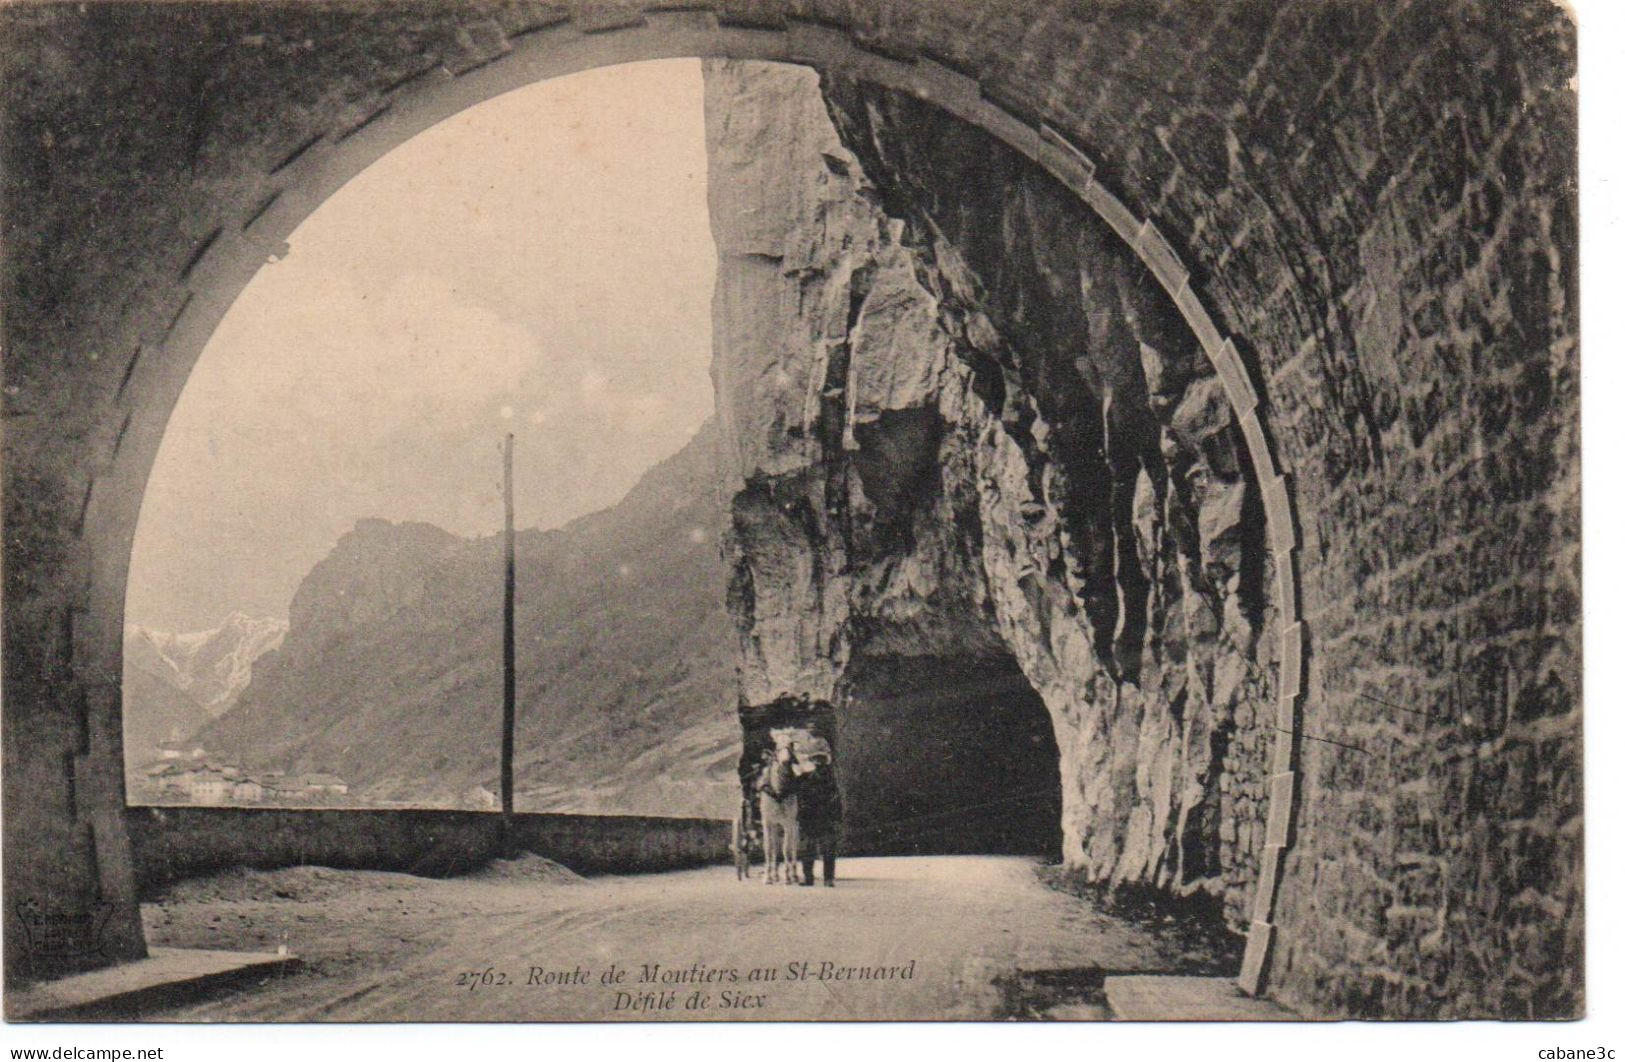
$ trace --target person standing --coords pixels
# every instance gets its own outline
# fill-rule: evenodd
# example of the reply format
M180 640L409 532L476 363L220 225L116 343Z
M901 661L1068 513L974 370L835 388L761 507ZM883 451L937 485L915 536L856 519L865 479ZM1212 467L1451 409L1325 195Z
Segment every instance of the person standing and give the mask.
M824 886L833 887L843 807L831 755L819 749L808 756L808 769L801 775L798 785L799 804L798 821L801 845L802 885L812 886L815 860L822 858Z

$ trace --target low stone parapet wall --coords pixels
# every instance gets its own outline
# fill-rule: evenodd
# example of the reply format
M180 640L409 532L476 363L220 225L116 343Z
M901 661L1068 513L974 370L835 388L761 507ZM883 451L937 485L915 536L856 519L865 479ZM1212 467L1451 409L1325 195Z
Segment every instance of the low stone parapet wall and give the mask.
M440 876L464 872L502 853L502 820L498 813L454 810L233 808L229 807L130 807L126 813L138 883L143 891L177 880L237 867L268 869L299 865L394 871ZM536 813L515 815L515 848L547 857L582 873L623 873L673 870L727 860L731 824L716 819Z

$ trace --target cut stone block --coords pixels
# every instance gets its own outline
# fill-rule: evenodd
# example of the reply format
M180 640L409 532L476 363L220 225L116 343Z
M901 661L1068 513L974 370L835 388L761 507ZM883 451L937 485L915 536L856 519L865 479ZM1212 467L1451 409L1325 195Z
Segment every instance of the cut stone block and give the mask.
M132 1010L188 1000L243 977L290 969L300 963L297 957L287 954L167 948L151 948L147 958L6 992L6 1019L12 1021L44 1021L74 1019L109 1019L127 1017Z
M1104 988L1108 1006L1114 1019L1128 1021L1302 1021L1301 1016L1273 1002L1243 995L1231 979L1210 977L1139 975L1106 978Z

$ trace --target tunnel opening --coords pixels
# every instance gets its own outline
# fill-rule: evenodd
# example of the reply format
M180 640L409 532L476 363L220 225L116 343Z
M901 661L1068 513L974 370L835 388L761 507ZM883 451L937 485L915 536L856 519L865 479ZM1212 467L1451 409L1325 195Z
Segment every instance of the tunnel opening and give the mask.
M879 571L938 549L957 584L912 609L894 630L896 616L865 615L827 642L798 645L801 663L827 656L830 689L804 682L798 692L743 710L742 783L765 735L788 726L840 743L848 851L854 854L1008 853L1059 861L1064 847L1062 784L1055 720L970 581L1011 579L1026 613L1015 625L1043 640L1079 598L1101 665L1113 681L1141 681L1140 657L1147 649L1150 578L1140 570L1161 546L1145 523L1133 470L1156 466L1158 424L1145 409L1144 338L1173 351L1169 362L1189 377L1194 339L1169 318L1172 306L1114 294L1139 268L1122 249L1106 250L1066 191L984 133L931 104L885 92L859 102L853 82L781 63L707 66L708 87L740 78L741 98L707 101L714 181L719 171L752 190L720 194L712 187L712 237L743 263L739 296L757 306L789 306L777 288L792 285L803 300L791 314L809 320L813 300L837 294L838 310L804 399L786 367L800 351L787 341L773 376L789 396L744 388L720 364L732 339L718 339L712 367L719 403L734 398L772 411L769 424L750 424L723 411L723 447L772 449L785 439L806 467L754 472L732 499L735 626L749 640L788 618L773 613L805 602L768 599L758 608L756 588L769 586L769 599L803 578L814 588L845 576L842 565ZM944 220L933 213L947 193L938 171L901 127L946 131L978 148L978 163L995 185L1022 189L1023 211L1000 221L1010 227L1078 229L1079 250L1045 252L1058 256L1052 272L1077 271L1088 283L1077 293L1048 290L1046 267L1023 261L995 269L998 246L980 246L978 221L1003 210L990 188L971 194ZM918 351L942 343L941 360L968 370L970 390L1021 451L1020 531L989 527L971 478L994 473L988 458L965 455L967 431L981 430L977 415L939 405L943 377L931 380ZM726 131L758 117L752 107L794 118L797 146L784 172L718 170L717 155L755 142ZM1226 859L1189 840L1215 832L1203 806L1184 825L1185 879L1216 876ZM826 234L849 228L838 261L797 243L797 211L812 209ZM1073 320L1103 298L1140 325L1096 336ZM595 760L610 758L655 721L627 719L611 735L596 735ZM521 764L522 781L547 788L569 774L576 785L591 785L556 762ZM731 195L757 202L757 213L776 220L776 210L789 232L767 231L780 220L724 223ZM1013 549L1015 572L985 571L984 536ZM418 774L453 771L446 751L412 761ZM732 771L725 755L710 755L711 781ZM716 312L731 315L721 262ZM547 747L582 751L549 733ZM856 232L868 246L854 252L847 237ZM997 396L985 390L989 375L1001 380ZM874 585L864 591L882 600L889 591Z
M846 846L855 854L889 855L996 854L1033 856L1057 862L1061 854L1059 751L1046 707L1013 658L915 657L866 657L849 672L840 720L846 809Z
M862 718L869 705L893 705L899 699L907 705L917 702L923 709L934 705L940 711L947 699L946 695L931 692L931 684L922 679L915 685L911 685L907 677L908 672L941 671L942 658L903 658L898 661L888 658L879 658L884 664L872 662L856 664L853 676L847 676L847 686L850 693L850 706L855 722ZM989 755L992 763L1004 763L1003 775L995 770L990 772L993 778L1022 779L1030 775L1035 780L1046 771L1038 770L1033 760L1041 767L1051 760L1043 755L1030 757L1025 766L1020 766L1014 753L1015 745L1011 745L1011 755L1004 757L1004 748L998 749L999 755ZM978 714L977 719L996 718L1018 719L1021 713L1011 706L1025 700L1025 705L1038 710L1038 720L1043 718L1042 705L1028 683L1023 678L1020 682L1030 697L994 697L997 703L990 708L984 703L985 713ZM995 830L988 831L988 836L998 835L994 839L1001 843L1015 844L1022 847L1022 851L1037 851L1039 844L1047 844L1042 839L1046 832L1042 826L1042 815L1033 815L1031 830L1004 830L1002 834ZM357 147L353 158L360 158L374 147L374 134L383 138L400 138L400 130L394 129L386 119L363 128L361 136L343 146L343 153L346 153L345 166L349 166L348 154L351 149L351 143ZM959 663L977 674L969 678L986 682L1010 681L1021 674L1014 661L1007 660L996 663L971 665ZM171 369L165 369L172 374L172 365L180 364L183 378L185 369L190 363L186 356L194 356L198 353L191 346L195 316L181 318L187 330L181 332L184 339L175 345L180 357L171 360ZM990 747L986 741L978 742L975 728L964 723L964 719L959 720L960 741L955 743L955 751L973 753L986 753ZM863 677L866 670L877 674L899 671L903 674L892 674L889 679L890 689L885 692L873 692L864 698ZM219 272L219 254L212 258L200 253L196 285L202 289L206 286L205 282ZM268 218L266 229L279 229L283 232L286 220L280 210L267 215L263 202L252 221ZM916 736L902 751L907 763L907 755L929 749L929 740ZM151 454L137 449L135 456L120 466L119 473L123 477L131 460L135 461L135 474L146 474L142 465L143 453L150 458ZM1055 739L1046 722L1037 728L1038 744L1042 744L1043 737L1049 737L1052 756ZM1033 725L1033 713L1027 713L1024 723L1005 728L1018 733L1027 731L1031 740L1033 735L1026 728ZM93 512L94 520L90 522L93 530L104 534L107 518L99 512ZM858 808L855 813L855 823L864 823L863 812L864 797L860 787L856 801ZM330 154L330 146L323 142L319 150L309 155L312 159ZM303 201L289 196L288 201L292 206L289 216L299 209L304 209ZM132 395L140 395L145 379L144 369L132 391ZM862 830L856 832L853 841L860 846L864 843ZM519 67L516 63L505 67L492 66L489 70L512 70ZM232 274L228 267L225 284L228 288L232 283ZM1058 808L1059 802L1058 785L1056 787L1056 798L1051 805ZM220 245L234 251L237 245L227 242ZM159 403L159 412L167 412L167 404ZM979 104L989 110L997 109L991 104ZM298 173L288 180L302 180ZM342 137L332 142L339 146L343 141ZM876 815L873 822L881 822L881 815ZM1042 807L1044 801L1035 801L1038 807ZM489 89L480 89L485 94L489 94ZM881 807L882 802L876 801L876 807ZM237 263L228 263L235 269ZM944 807L960 807L945 804ZM1140 252L1137 243L1135 252ZM988 766L984 762L977 766ZM512 75L504 73L505 78ZM142 437L138 434L132 437Z
M494 811L502 780L501 437L514 439L515 667L514 810L525 812L720 816L731 813L731 629L722 597L709 301L715 261L705 203L702 76L698 59L636 63L539 82L476 105L412 138L356 175L289 235L283 253L239 294L192 370L170 418L142 501L124 602L123 707L127 805ZM567 128L591 151L550 151Z

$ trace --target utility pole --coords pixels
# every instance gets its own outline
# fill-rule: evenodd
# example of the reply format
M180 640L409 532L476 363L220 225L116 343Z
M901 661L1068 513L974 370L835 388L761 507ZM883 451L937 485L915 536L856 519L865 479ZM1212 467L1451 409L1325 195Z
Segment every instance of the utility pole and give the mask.
M504 550L505 562L503 650L503 728L501 754L501 800L505 846L511 847L514 806L514 774L513 769L516 716L515 647L515 556L514 533L513 458L514 436L510 432L506 437L504 448L504 486L505 520Z

